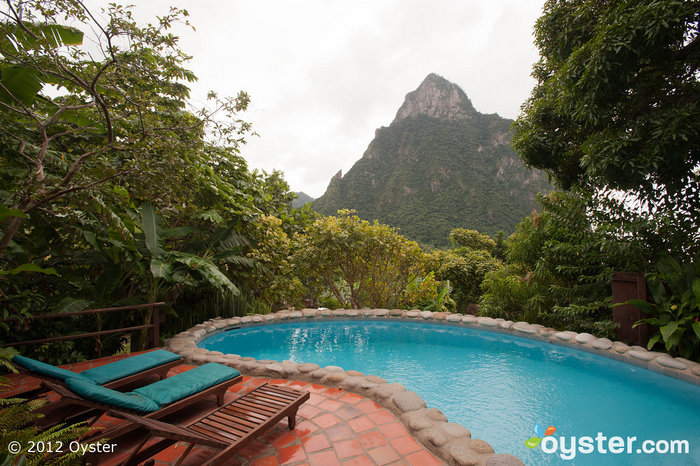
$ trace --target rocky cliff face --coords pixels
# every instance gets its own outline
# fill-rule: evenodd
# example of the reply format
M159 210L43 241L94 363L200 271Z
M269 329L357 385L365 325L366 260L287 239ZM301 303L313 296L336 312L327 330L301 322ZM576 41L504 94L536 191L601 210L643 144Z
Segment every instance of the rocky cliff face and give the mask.
M406 95L405 101L398 111L392 125L406 118L420 115L443 120L461 120L473 118L476 112L471 102L463 90L456 85L435 74L429 74L416 90Z
M355 209L363 219L379 221L399 228L403 234L422 243L440 246L448 244L447 236L452 228L463 227L494 235L500 229L508 233L535 207L535 192L550 190L541 172L526 169L510 145L510 120L494 115L484 115L475 110L466 94L456 85L431 73L416 90L408 94L390 126L378 129L363 156L345 175L333 177L325 194L312 203L312 207L323 214L331 215L344 208Z

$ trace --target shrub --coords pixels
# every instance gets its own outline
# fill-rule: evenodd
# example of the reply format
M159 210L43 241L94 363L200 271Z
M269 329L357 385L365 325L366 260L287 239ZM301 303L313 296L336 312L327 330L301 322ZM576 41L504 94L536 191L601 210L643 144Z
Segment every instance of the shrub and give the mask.
M652 316L637 322L635 326L645 322L657 328L658 332L649 339L648 348L650 349L657 344L663 344L666 351L700 361L700 262L688 263L681 265L676 259L664 254L656 263L656 273L649 274L647 278L648 286L653 302L648 302L640 300L631 300L627 302L641 309Z
M484 278L488 273L497 270L501 264L485 250L476 250L463 247L459 249L444 251L435 251L428 255L426 261L426 266L428 270L434 271L437 280L448 280L453 289L452 297L455 301L457 312L465 313L470 303L477 303L482 294L481 285Z
M363 306L376 307L400 307L405 289L416 276L424 276L422 268L424 254L416 243L403 237L394 229L388 226L361 220L352 211L341 210L336 217L323 217L309 226L304 234L297 235L294 258L295 270L300 273L310 292L317 300L325 294L331 294L341 306L359 308Z

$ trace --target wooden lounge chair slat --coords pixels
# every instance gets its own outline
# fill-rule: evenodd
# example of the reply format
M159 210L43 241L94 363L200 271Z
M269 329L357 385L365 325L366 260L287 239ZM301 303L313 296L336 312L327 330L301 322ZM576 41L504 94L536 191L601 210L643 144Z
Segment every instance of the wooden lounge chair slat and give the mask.
M264 420L268 415L264 413L260 413L256 411L252 408L243 405L244 402L240 402L234 405L231 405L221 411L226 413L231 412L242 417L251 418L251 420Z
M247 418L236 416L229 412L227 413L221 411L214 417L217 419L221 419L221 422L235 422L242 425L252 428L256 426L260 421L256 422Z
M231 431L236 433L236 435L244 436L248 434L249 432L255 428L255 426L248 426L236 423L232 421L219 418L220 419L213 419L202 422L202 425L207 425L221 429L227 431Z
M222 436L227 437L232 440L237 440L238 438L245 437L249 433L251 429L247 429L241 430L233 428L224 424L219 423L211 420L207 420L198 425L200 427L210 432L214 435Z
M275 405L285 405L287 402L287 400L278 397L273 394L269 394L265 392L258 391L251 396L252 399L260 400L264 403L269 403Z
M208 436L212 438L212 439L216 439L223 443L230 444L232 439L221 436L220 436L214 432L211 431L203 428L202 426L191 426L191 429Z
M268 386L265 391L270 393L274 393L281 397L285 397L286 399L291 400L297 398L298 393L291 392L283 387L273 386Z
M241 407L249 410L257 414L261 414L264 416L268 416L274 414L276 410L272 408L255 403L253 400L245 399L247 400L240 400L238 404Z
M279 404L270 402L265 398L261 397L256 393L251 393L241 400L242 402L247 403L251 405L271 411L278 409Z
M271 414L270 412L258 410L255 406L251 406L247 401L242 401L233 406L228 409L224 410L224 412L231 412L232 414L236 413L242 417L249 418L258 422L262 421L267 418Z
M224 430L228 429L236 433L237 435L244 436L254 427L237 424L229 422L223 422L219 419L207 418L209 419L202 420L198 425L208 429L207 425L215 428Z

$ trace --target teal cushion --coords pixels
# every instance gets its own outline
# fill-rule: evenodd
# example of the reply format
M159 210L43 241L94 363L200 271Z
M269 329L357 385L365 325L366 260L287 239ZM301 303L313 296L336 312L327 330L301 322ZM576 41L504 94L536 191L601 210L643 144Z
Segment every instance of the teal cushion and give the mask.
M208 388L239 376L241 374L236 370L231 368L217 363L210 363L197 367L187 371L137 389L133 391L154 401L162 407L202 391Z
M80 375L101 385L151 369L180 359L179 355L163 350L157 350L147 353L143 353L81 372Z
M80 378L70 378L65 381L67 387L76 394L86 399L107 405L111 407L127 409L142 412L152 412L156 411L160 408L154 401L133 392L128 393L124 393L109 389Z
M72 371L56 367L52 365L36 360L19 355L15 355L12 359L13 362L26 369L35 373L63 381L69 378L83 378L81 375ZM93 384L94 383L88 379L83 379Z

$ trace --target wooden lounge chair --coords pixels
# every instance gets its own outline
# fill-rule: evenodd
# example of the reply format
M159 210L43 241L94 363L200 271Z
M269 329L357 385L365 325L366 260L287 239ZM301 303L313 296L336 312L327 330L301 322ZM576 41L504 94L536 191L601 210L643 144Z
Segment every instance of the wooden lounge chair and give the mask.
M45 382L61 385L65 385L65 381L70 378L79 378L112 389L121 389L128 386L138 385L138 382L151 381L156 377L161 380L166 377L170 369L182 363L182 359L179 355L163 350L157 350L143 353L90 369L78 373L19 355L14 356L10 362L15 367L19 373L33 377ZM67 420L73 422L90 417L96 413L91 413L82 408L78 408L67 399L63 398L45 405L36 411L44 416L38 421L38 425L43 428L47 428L61 421ZM45 394L48 390L45 385L14 395L20 398L33 399Z
M111 389L117 389L151 377L156 376L160 379L165 378L170 369L182 363L182 358L178 355L165 350L157 350L143 353L90 369L78 373L19 355L14 356L10 362L20 373L42 380L63 385L66 379L75 377L82 378ZM16 396L24 398L33 398L45 390L39 389L17 394Z
M145 429L148 433L121 465L135 465L147 460L164 449L180 441L190 444L175 464L179 465L197 445L219 449L204 465L220 465L246 445L286 417L289 429L294 430L298 408L310 397L308 392L295 390L288 387L271 385L266 383L207 413L201 417L185 425L176 425L122 411L110 410L109 415L124 419L131 424ZM163 439L144 448L143 447L154 437ZM119 443L106 431L101 437L110 438L110 442Z
M93 425L106 411L123 409L129 412L139 412L147 418L157 419L181 409L204 398L215 396L220 407L224 401L224 395L229 387L241 381L242 377L237 370L217 363L208 363L129 392L123 393L77 378L66 379L64 385L46 381L41 383L59 395L63 404L71 406L58 410L53 410L52 415L57 416L63 422L88 421L88 425ZM133 429L133 427L122 426L109 434L115 437ZM79 409L78 416L74 416L74 408Z

